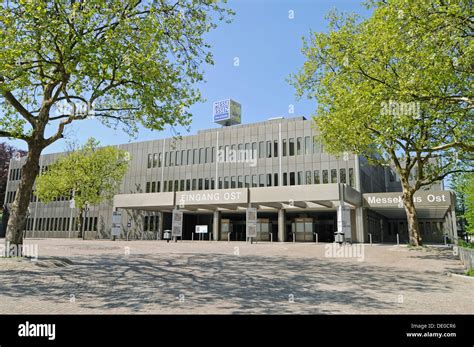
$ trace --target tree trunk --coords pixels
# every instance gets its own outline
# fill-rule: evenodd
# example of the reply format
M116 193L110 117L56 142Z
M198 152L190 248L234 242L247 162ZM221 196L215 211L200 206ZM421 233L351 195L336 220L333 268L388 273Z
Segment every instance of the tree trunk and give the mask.
M39 164L41 153L44 148L39 145L30 143L26 161L22 169L22 175L19 187L17 191L15 199L10 209L10 215L7 226L6 236L7 250L9 245L12 246L19 246L23 244L24 230L26 223L26 217L31 198L34 185L37 176L40 170Z
M84 222L83 219L83 214L84 212L82 208L81 208L79 213L78 224L78 229L79 231L78 238L80 238L84 239L84 235L83 226Z
M407 217L409 238L410 245L415 246L422 246L422 241L419 229L417 214L414 204L414 193L409 187L402 183L403 187L403 193L402 197Z

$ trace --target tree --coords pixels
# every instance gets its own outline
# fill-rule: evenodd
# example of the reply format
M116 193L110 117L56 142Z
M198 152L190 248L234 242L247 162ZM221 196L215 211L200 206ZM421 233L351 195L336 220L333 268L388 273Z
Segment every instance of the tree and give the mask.
M456 193L456 212L458 219L463 226L465 231L470 234L474 234L474 174L471 172L456 173L451 179L450 186Z
M82 148L67 155L59 159L37 178L36 183L35 195L43 202L47 203L55 200L61 197L71 197L74 201L75 207L79 209L79 226L82 222L84 212L87 206L100 204L105 201L111 200L119 188L124 176L128 169L130 157L128 152L112 147L107 147L99 148L100 143L91 137ZM78 227L83 238L82 227Z
M140 125L153 130L162 130L165 125L189 125L191 116L187 108L202 98L194 85L203 79L201 67L204 63L213 64L210 46L202 39L205 33L216 27L216 22L230 17L233 13L213 0L179 0L174 1L106 0L21 0L17 2L5 1L0 6L0 99L2 110L0 117L0 136L26 141L28 151L19 188L11 210L6 240L12 244L22 244L22 230L35 179L39 172L39 159L43 149L62 138L66 127L75 122L92 116L107 126L121 127L128 133L135 134Z
M341 16L334 12L329 15L330 24L328 33L312 33L309 39L304 40L303 52L306 58L303 68L290 79L300 97L305 95L318 101L316 123L327 149L333 154L348 151L365 156L373 163L393 166L400 177L403 203L407 215L410 244L417 246L422 243L413 198L416 191L443 179L450 174L472 169L473 135L474 131L472 82L474 65L472 6L470 0L431 0L413 1L395 0L381 1L375 0L368 4L373 10L371 17L364 20L355 15Z
M5 143L0 143L0 212L3 208L4 201L5 199L6 187L8 179L9 165L12 158L17 155L20 156L25 156L26 152L18 149Z

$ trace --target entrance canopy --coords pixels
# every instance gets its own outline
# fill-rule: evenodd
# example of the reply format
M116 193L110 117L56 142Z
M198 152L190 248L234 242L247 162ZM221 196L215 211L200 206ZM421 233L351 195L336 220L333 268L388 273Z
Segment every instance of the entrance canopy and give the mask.
M199 212L214 211L235 211L244 210L251 205L263 210L291 209L334 210L343 202L354 207L362 206L362 195L346 184L325 184L323 185L311 185L264 187L191 191L160 193L132 194L119 194L114 197L114 209L121 208L160 211L171 211L176 205L185 210Z
M443 219L448 211L450 211L454 203L454 196L452 192L448 191L424 191L415 193L414 198L415 209L416 209L418 218L435 219ZM390 219L406 219L406 214L402 199L402 193L373 193L363 194L363 206L368 208Z

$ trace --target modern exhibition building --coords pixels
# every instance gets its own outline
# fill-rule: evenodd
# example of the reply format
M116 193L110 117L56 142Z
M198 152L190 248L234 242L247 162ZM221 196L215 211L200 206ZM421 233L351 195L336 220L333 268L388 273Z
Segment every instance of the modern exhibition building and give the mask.
M303 117L283 118L279 117L251 124L240 124L240 105L228 100L223 105L224 112L214 105L214 120L224 126L200 131L194 135L125 144L117 147L130 152L131 164L118 193L113 200L97 206L90 206L83 222L85 238L111 238L113 233L124 239L163 239L165 231L174 229L174 211L181 211L180 223L182 240L206 240L243 241L247 239L248 210L256 209L256 239L264 241L311 242L333 242L336 230L343 232L346 239L352 242L387 242L408 242L407 220L401 200L401 184L390 167L371 166L364 157L346 153L338 157L329 155L318 140L314 122ZM454 210L454 193L444 190L441 182L417 193L415 203L424 242L443 243L445 237L457 238L456 216ZM76 221L77 211L73 203L65 198L46 204L33 198L29 210L29 215L26 225L26 237L77 237L79 233ZM21 176L22 159L11 161L7 187L6 204L12 204ZM42 155L41 166L43 171L63 154Z

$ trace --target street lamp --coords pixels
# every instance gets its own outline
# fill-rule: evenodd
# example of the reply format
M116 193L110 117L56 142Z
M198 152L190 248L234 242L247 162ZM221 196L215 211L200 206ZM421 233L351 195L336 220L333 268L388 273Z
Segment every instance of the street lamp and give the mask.
M85 222L87 218L87 216L89 209L89 205L87 201L85 205L84 212L83 221L81 229L82 229L82 239L85 240Z

